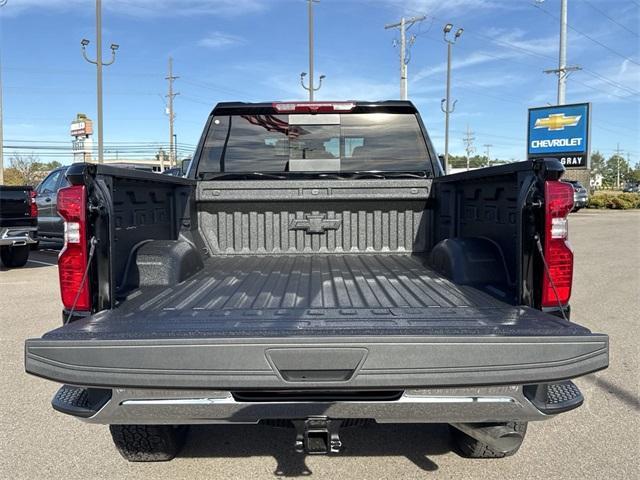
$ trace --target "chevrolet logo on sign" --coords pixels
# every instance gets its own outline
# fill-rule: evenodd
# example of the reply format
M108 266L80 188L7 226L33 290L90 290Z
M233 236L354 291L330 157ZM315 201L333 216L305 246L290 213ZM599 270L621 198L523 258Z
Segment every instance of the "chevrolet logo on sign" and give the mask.
M576 126L579 122L582 116L581 115L571 116L567 116L563 113L558 114L551 114L544 118L540 118L536 119L534 128L537 129L542 128L546 128L550 131L560 131L565 129L565 127L572 127Z

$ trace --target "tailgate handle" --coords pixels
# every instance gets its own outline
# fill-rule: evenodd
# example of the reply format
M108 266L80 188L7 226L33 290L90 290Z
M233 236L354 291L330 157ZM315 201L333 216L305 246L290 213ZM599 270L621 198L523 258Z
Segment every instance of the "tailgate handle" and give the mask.
M355 370L353 369L347 369L343 370L335 369L333 370L280 370L280 373L285 381L300 382L310 382L333 381L347 381L352 377Z
M353 377L363 364L368 352L366 348L344 348L338 347L334 348L314 347L307 348L294 347L290 348L281 348L267 349L265 353L270 365L285 381L292 382L344 382L349 380Z

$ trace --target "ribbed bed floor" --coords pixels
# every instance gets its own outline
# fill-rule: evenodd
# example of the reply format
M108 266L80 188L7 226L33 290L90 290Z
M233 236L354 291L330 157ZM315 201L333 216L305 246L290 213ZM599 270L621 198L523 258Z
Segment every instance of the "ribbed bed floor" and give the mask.
M49 333L45 338L86 339L191 338L254 336L330 335L536 335L579 334L583 328L531 308L508 305L472 287L454 285L424 265L420 257L404 255L355 255L223 256L211 258L200 272L181 284L173 287L148 287L135 292L118 308L101 312Z
M477 290L458 286L444 279L433 270L423 265L419 257L403 255L375 255L228 256L209 259L205 269L179 287L160 293L142 304L141 309L273 309L296 308L384 308L407 307L464 307L496 305L500 303Z

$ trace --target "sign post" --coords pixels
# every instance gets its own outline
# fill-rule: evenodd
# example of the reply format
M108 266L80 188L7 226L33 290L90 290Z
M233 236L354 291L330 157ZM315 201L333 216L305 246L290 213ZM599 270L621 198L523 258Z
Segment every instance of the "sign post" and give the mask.
M590 169L590 115L591 107L590 103L530 108L528 113L527 159L544 158L556 158L568 169Z

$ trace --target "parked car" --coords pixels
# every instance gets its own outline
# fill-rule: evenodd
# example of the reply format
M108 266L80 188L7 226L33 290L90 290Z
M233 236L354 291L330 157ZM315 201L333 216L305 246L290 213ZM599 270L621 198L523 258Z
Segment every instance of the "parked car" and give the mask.
M179 176L179 177L183 176L183 174L182 167L173 167L163 171L162 174L166 175L175 176Z
M640 183L636 182L628 182L623 189L623 192L628 193L640 193Z
M65 176L68 166L64 166L53 170L35 189L36 195L35 199L38 207L38 234L39 240L43 240L59 244L62 244L64 239L64 222L57 210L57 194L60 189L70 185Z
M589 196L588 191L579 181L571 180L563 180L563 182L569 183L573 187L574 191L574 195L573 196L574 200L574 204L572 212L576 212L583 208L587 207L589 202Z
M0 260L6 268L16 268L24 266L28 261L30 246L37 243L37 218L38 212L35 200L35 192L31 186L0 186Z
M459 449L470 458L498 458L515 454L524 439L528 421L544 420L581 406L584 397L571 379L608 367L608 337L569 321L573 266L567 217L573 205L573 188L560 180L565 168L556 159L540 159L444 176L431 141L414 105L406 101L381 102L221 103L213 110L186 178L91 164L74 164L66 174L72 186L60 190L58 209L67 225L66 243L59 260L64 326L26 342L25 363L28 373L63 384L51 403L54 409L92 423L109 425L113 440L123 457L131 461L170 460L181 448L189 424L245 424L290 425L296 451L314 454L336 453L341 449L340 428L374 421L386 423L450 423Z

